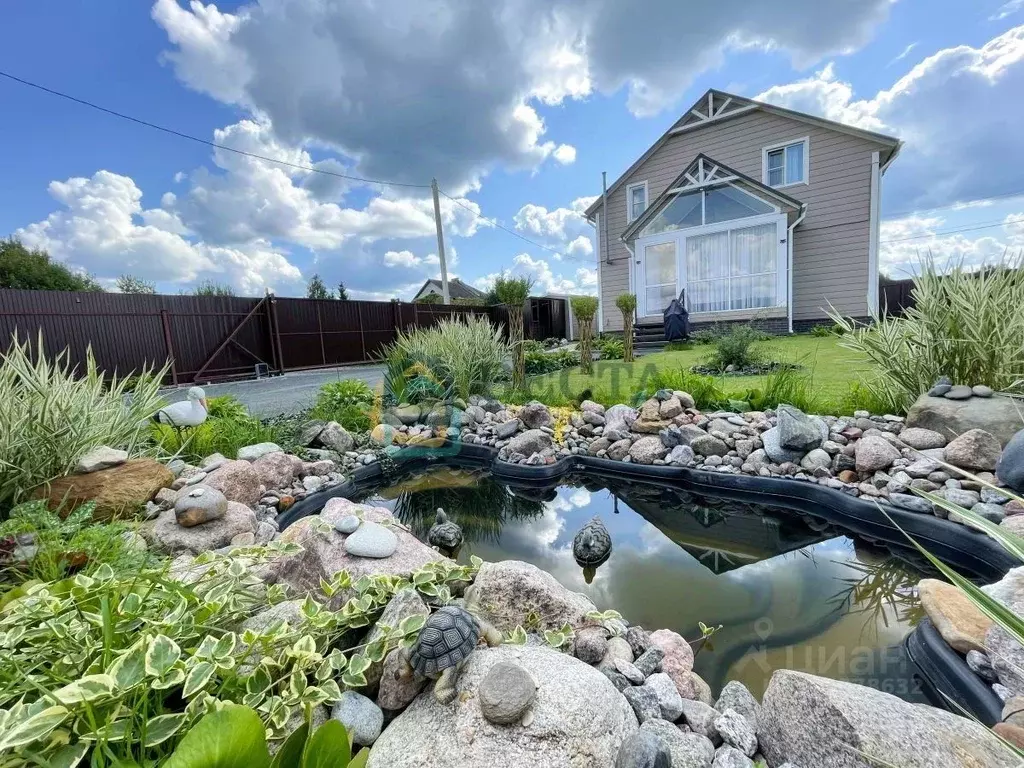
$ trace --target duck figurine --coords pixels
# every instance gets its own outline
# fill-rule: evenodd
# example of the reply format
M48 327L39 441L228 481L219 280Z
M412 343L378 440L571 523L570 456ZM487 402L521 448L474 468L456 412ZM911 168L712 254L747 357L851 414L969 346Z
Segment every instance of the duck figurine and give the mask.
M599 517L595 516L578 531L573 541L573 555L578 565L582 566L586 583L591 583L598 567L609 559L612 548L612 542L609 532Z
M430 528L427 538L430 545L443 552L450 555L458 550L464 539L461 527L449 519L443 508L438 508L436 513L435 524Z
M196 427L205 422L208 416L208 405L204 390L199 387L191 387L187 392L187 400L173 403L157 411L153 418L158 423L170 425L177 430L188 427Z

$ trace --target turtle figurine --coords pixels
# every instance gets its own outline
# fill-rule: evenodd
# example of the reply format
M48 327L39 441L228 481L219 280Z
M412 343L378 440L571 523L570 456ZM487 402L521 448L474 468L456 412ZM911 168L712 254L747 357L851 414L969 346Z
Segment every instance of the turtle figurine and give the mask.
M609 559L612 549L612 542L609 532L599 517L595 516L578 531L573 541L573 554L576 561L584 570L584 576L587 583L591 583L598 567Z
M435 680L434 695L441 704L449 704L456 696L455 683L459 672L482 636L490 647L502 643L502 636L495 628L458 606L444 606L432 614L426 621L413 645L401 650L403 665L396 673L396 678L408 678L414 675Z
M428 532L427 540L430 545L447 554L451 554L457 551L462 544L464 539L461 527L451 520L442 508L437 508L435 523Z

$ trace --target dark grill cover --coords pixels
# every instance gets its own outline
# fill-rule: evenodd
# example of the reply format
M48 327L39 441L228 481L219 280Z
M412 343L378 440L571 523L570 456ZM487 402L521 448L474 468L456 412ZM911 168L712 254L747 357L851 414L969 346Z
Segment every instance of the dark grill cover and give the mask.
M680 293L678 298L672 300L664 312L664 328L666 341L680 341L689 339L689 329L688 312L685 307L685 290Z

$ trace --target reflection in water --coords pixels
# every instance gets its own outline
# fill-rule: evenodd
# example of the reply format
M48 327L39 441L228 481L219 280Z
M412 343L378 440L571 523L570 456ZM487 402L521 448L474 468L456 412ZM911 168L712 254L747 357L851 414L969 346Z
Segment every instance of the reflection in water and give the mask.
M609 559L612 549L612 543L610 535L599 516L595 516L584 525L575 536L573 542L573 556L577 563L583 570L584 578L587 584L592 584L597 568Z
M446 469L417 476L378 492L368 503L385 504L421 538L425 538L439 506L463 529L465 542L457 558L464 563L475 553L485 560L523 559L547 571L568 588L588 595L601 610L616 608L631 622L653 629L670 628L691 640L699 637L698 622L724 626L698 656L695 668L716 691L729 679L740 679L759 697L775 669L792 668L859 682L918 700L910 680L911 666L901 653L900 641L922 615L912 586L922 577L921 566L905 552L894 553L851 540L819 518L767 507L702 496L652 484L570 477L557 488L511 488L480 472ZM588 581L574 555L573 538L596 515L615 545L594 579Z

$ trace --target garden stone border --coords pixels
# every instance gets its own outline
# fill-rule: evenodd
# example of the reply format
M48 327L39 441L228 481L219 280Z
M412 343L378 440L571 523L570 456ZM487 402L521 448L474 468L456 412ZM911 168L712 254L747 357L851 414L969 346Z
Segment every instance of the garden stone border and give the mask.
M1019 563L1005 550L985 533L948 520L887 506L885 515L880 505L819 484L794 479L731 474L667 465L643 465L579 455L562 458L548 465L515 464L499 460L497 448L446 440L443 446L434 449L403 448L391 457L403 473L440 465L479 468L512 485L532 487L554 486L568 474L589 474L599 479L611 477L676 488L732 500L782 508L819 517L856 535L907 547L906 532L942 560L988 583L998 580ZM943 693L989 726L1001 719L1002 701L968 668L965 660L945 644L927 618L903 641L926 686L938 694L937 701L946 702ZM359 468L341 485L309 495L278 517L281 530L302 517L318 513L329 498L354 496L386 481L384 467L377 462Z

